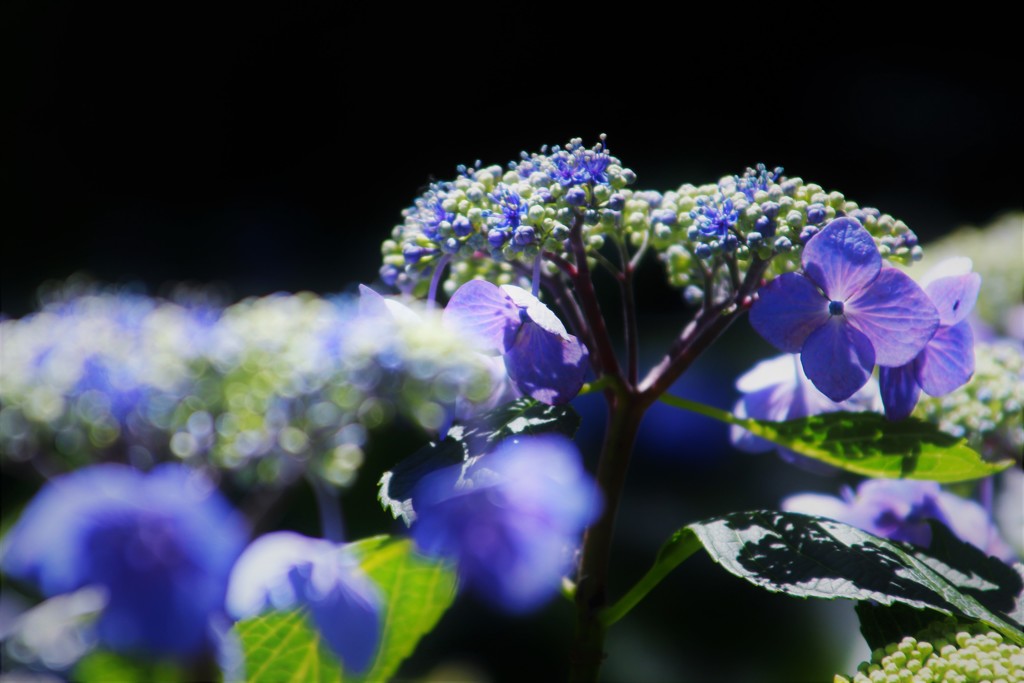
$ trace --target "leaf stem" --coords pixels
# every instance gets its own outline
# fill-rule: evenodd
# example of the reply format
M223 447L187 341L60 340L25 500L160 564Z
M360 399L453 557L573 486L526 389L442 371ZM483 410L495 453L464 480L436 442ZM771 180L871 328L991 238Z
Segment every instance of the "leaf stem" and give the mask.
M621 619L673 570L697 551L703 547L697 536L688 530L684 529L662 549L650 570L621 598L601 614L601 622L607 628Z

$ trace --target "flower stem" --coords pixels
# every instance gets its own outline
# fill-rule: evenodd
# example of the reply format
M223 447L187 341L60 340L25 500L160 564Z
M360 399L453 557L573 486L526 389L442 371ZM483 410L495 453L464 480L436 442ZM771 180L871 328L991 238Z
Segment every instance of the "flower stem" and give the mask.
M341 512L340 501L337 490L322 480L314 476L310 476L309 480L313 489L319 513L323 538L334 543L341 543L344 539L344 527Z
M572 649L570 681L596 681L604 656L604 640L607 627L601 616L608 603L608 578L614 525L634 442L644 410L633 392L618 385L620 390L605 392L609 398L609 419L598 467L597 478L604 497L604 509L601 517L585 534L576 590L576 631Z
M451 258L451 254L446 254L439 259L435 267L431 280L426 301L426 306L429 310L436 306L436 295L441 277Z

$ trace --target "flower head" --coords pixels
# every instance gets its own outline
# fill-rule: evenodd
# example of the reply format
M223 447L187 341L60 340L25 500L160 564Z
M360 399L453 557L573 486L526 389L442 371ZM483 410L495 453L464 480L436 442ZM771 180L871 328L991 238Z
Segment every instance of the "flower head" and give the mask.
M50 481L34 498L8 536L2 567L10 576L35 583L46 597L66 593L88 586L100 587L106 594L106 605L96 627L102 643L114 650L180 657L195 657L214 645L211 623L223 614L229 573L247 539L244 522L208 480L180 465L163 465L146 474L125 466L109 464L86 468Z
M419 548L427 553L455 560L462 583L474 592L510 612L524 612L540 606L557 592L562 578L572 565L573 553L584 528L598 516L601 506L597 487L583 468L577 449L568 439L558 436L540 436L506 441L490 454L477 458L464 468L460 465L433 472L421 481L414 492L417 516L411 532Z
M238 619L248 618L270 609L285 610L300 606L308 607L316 627L333 652L343 661L347 672L357 673L365 670L372 662L381 638L381 600L378 589L359 567L357 561L344 546L286 531L262 535L246 549L232 571L226 605L231 616Z
M497 286L480 279L464 284L452 297L444 313L445 319L482 340L490 353L502 354L509 377L520 392L544 403L563 404L574 398L582 386L588 367L588 351L575 336L569 334L559 319L533 295L518 287L510 285Z
M939 312L940 322L935 334L912 360L898 367L880 369L880 384L886 416L893 420L904 419L910 415L917 403L921 390L932 396L941 396L949 393L968 382L974 371L973 333L968 317L974 307L980 289L981 277L971 271L971 261L965 257L942 261L925 276L925 290Z
M896 268L883 268L881 256L870 234L853 218L841 218L833 221L808 241L803 250L803 273L784 273L764 286L750 313L751 324L764 338L785 352L800 353L804 370L814 386L835 402L847 399L866 383L876 363L885 367L898 367L911 361L931 339L939 324L939 314L929 298L913 280Z
M862 481L855 494L850 488L843 489L841 498L817 494L801 494L789 497L782 502L783 510L827 517L862 529L879 536L926 547L930 544L932 535L928 520L936 520L947 526L960 539L974 545L983 551L1006 561L1013 560L1013 552L1002 539L983 508L977 503L941 490L937 482L883 479Z

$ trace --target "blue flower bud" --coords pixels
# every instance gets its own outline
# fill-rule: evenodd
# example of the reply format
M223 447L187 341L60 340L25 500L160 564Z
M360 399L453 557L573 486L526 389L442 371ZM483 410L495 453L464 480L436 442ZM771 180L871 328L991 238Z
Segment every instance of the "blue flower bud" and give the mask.
M503 246L509 235L507 232L500 229L495 228L488 231L488 242L490 246L498 249Z
M792 248L792 242L788 238L784 237L780 237L775 240L774 245L775 250L781 252L789 252Z
M697 245L694 251L697 256L702 259L710 259L713 254L713 250L709 245L701 243Z
M586 204L587 198L585 190L579 187L573 187L567 191L565 195L565 199L568 204L572 206L582 206Z
M813 204L808 206L806 212L808 223L817 224L826 220L827 216L825 207L821 204Z
M651 219L653 223L661 223L667 225L672 225L676 224L678 218L675 211L668 209L658 209L651 212Z
M772 219L777 216L780 208L779 204L770 201L760 205L763 216Z
M625 197L619 193L613 193L608 200L608 208L615 211L622 211L625 205Z
M466 216L458 215L452 223L452 227L455 234L459 237L465 237L469 235L473 232L473 226L469 219Z
M535 239L535 232L533 226L521 226L514 231L514 240L517 245L525 245L533 243Z

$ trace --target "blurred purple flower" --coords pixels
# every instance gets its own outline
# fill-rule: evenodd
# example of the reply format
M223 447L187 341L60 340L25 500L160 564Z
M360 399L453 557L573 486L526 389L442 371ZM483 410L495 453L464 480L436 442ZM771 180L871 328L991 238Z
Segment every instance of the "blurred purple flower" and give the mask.
M842 402L834 402L815 388L805 374L797 356L793 354L785 354L760 362L736 380L736 388L745 395L736 403L733 412L737 417L778 422L782 422L808 416L840 411L856 412L874 409L877 402L878 387L873 380L869 380L855 395ZM833 468L755 436L741 427L731 426L729 439L736 448L750 453L764 452L777 448L781 457L788 462L819 472L834 472Z
M497 286L483 280L471 280L454 293L444 312L445 320L480 338L491 353L502 354L509 377L520 392L544 403L555 405L566 403L578 394L588 369L588 353L586 347L574 336L569 334L559 319L541 302L529 292L512 285Z
M928 524L929 519L943 523L959 538L1000 559L1008 562L1014 560L1014 553L999 535L988 515L980 504L941 490L936 482L882 479L863 481L855 493L847 487L843 489L841 498L817 494L800 494L788 497L782 503L782 510L826 517L860 528L878 536L926 547L931 543L931 530Z
M968 382L974 371L974 337L968 317L975 305L981 285L981 276L971 271L971 260L962 257L944 260L924 276L924 289L939 312L939 327L920 353L909 362L897 367L881 367L880 372L881 394L886 416L892 420L905 419L914 411L921 390L932 396L943 396Z
M2 567L9 576L35 583L46 597L66 593L88 586L98 587L106 593L106 605L96 627L101 641L112 650L188 658L210 650L216 641L213 623L223 616L229 571L248 540L244 522L208 480L178 464L163 465L146 474L122 465L108 464L82 469L52 480L36 495L6 539Z
M866 384L876 363L886 367L898 367L911 361L932 337L939 324L938 313L926 294L911 278L895 268L883 268L881 257L871 235L854 219L846 217L834 220L807 242L802 255L803 273L785 273L764 286L750 312L750 323L763 337L782 351L800 354L804 370L814 386L833 401L844 401Z
M455 466L431 473L418 484L413 496L417 517L411 532L419 548L427 554L446 557L456 562L461 582L481 597L510 612L521 613L540 607L559 590L562 577L572 568L574 552L584 528L598 517L602 506L598 489L583 467L576 445L562 436L547 435L505 441L493 453L480 457L465 467Z
M380 593L376 586L361 570L356 560L344 546L286 531L268 533L257 539L245 550L231 574L227 602L228 614L237 619L245 619L273 609L286 610L302 606L308 607L315 625L330 648L342 661L347 673L362 673L373 661L379 645L382 629Z

